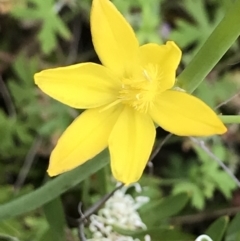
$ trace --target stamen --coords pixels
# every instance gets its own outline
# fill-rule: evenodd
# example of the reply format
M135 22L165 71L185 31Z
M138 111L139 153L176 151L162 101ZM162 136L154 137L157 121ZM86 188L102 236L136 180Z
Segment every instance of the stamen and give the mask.
M142 98L142 93L140 93L136 95L136 99L139 100Z
M152 108L154 100L156 96L160 89L160 82L162 75L163 77L163 72L159 69L158 65L153 64L149 64L140 70L142 71L133 76L124 78L120 81L122 81L121 89L119 92L118 101L117 103L122 102L120 103L126 104L130 106L136 110L143 113L147 113L150 107Z
M146 69L145 70L144 68L143 73L145 77L148 81L151 81L151 79Z
M100 113L106 110L107 110L112 107L122 102L122 100L121 99L117 99L117 100L111 103L100 110Z

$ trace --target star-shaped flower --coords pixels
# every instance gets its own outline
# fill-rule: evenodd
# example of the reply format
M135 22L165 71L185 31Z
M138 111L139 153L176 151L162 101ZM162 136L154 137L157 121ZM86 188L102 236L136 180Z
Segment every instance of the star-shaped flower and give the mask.
M136 182L141 176L150 155L155 139L155 123L171 133L182 136L192 135L197 136L204 136L224 133L226 128L214 112L198 98L184 92L174 89L176 70L181 58L181 52L174 42L168 41L165 46L151 43L140 46L131 27L109 0L93 0L91 15L91 30L94 47L103 65L92 63L84 63L58 68L43 71L35 75L35 81L39 88L53 98L75 108L86 109L67 129L60 138L50 157L49 175L53 176L72 169L84 163L108 147L110 151L112 173L116 179L126 184Z

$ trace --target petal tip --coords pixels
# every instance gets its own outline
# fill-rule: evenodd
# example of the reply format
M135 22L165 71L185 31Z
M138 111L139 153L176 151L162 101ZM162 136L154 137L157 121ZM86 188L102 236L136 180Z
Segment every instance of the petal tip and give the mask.
M218 135L222 135L226 133L227 131L227 129L225 125L220 121L220 123L216 123L216 125L214 125L208 126L212 128L205 130L205 133L203 130L202 134L195 135L198 136L207 136Z
M104 65L110 69L118 75L123 75L126 69L130 69L128 65L133 66L137 63L138 50L139 44L134 32L131 26L120 12L111 1L107 0L93 0L91 9L90 18L91 31L94 48L103 65Z
M178 46L174 41L167 41L166 44L168 46L173 49L174 49L174 51L178 52L178 54L182 55L182 51L181 50Z
M113 175L116 180L124 184L124 186L127 186L137 182L140 178L141 176L137 178L134 178L134 179L130 177L128 177L125 175L119 175L119 173L115 172L117 171L112 170Z
M228 129L227 128L222 122L221 125L218 129L218 134L221 135L226 133Z
M50 177L54 177L55 176L59 174L57 173L51 169L49 168L48 167L47 172Z
M34 82L37 86L39 83L40 72L36 73L34 75Z
M215 114L217 118L214 123L213 121L212 124L213 122L212 128L213 126L213 130L212 134L215 135L221 135L226 133L228 129L227 128L218 116Z

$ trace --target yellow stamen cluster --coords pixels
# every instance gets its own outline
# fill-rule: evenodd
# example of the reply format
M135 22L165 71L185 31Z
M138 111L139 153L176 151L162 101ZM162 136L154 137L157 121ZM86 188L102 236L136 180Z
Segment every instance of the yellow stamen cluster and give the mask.
M156 65L151 64L142 69L139 74L133 75L135 76L127 77L122 79L122 84L121 89L119 92L119 97L118 97L122 102L123 103L128 105L141 112L146 113L147 113L149 109L153 104L155 97L159 91L159 84L161 80L162 75L159 71L159 70Z

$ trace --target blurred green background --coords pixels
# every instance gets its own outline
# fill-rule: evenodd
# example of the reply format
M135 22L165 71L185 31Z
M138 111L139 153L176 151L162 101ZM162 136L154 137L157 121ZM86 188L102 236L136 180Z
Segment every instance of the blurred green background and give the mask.
M68 107L50 98L39 90L34 84L33 74L43 69L83 62L100 62L92 46L89 21L91 0L0 0L0 168L0 204L5 203L38 189L49 179L46 173L50 153L64 129L79 115L80 111ZM171 136L152 160L152 165L146 168L145 174L140 181L144 191L144 195L150 197L150 202L139 211L148 228L156 228L152 231L152 240L192 240L207 230L211 233L219 234L214 240L240 241L240 215L236 215L240 210L240 192L232 178L198 145L188 138ZM152 42L160 44L173 39L183 51L183 57L178 74L186 67L222 18L232 3L228 0L112 0L115 5L133 27L141 44ZM5 219L0 222L0 240L44 240L79 240L76 231L76 225L71 221L79 217L78 204L81 200L84 207L89 207L104 195L115 187L108 165L67 191L48 208L48 204L11 219ZM220 114L240 114L240 43L239 38L194 93ZM230 124L226 135L203 139L209 151L225 163L236 177L240 177L239 162L240 133L238 124ZM168 133L158 128L156 144L156 149L164 141ZM52 234L52 227L58 231L58 235ZM173 225L172 231L166 232ZM57 220L62 221L56 225ZM214 46L217 52L218 46Z

